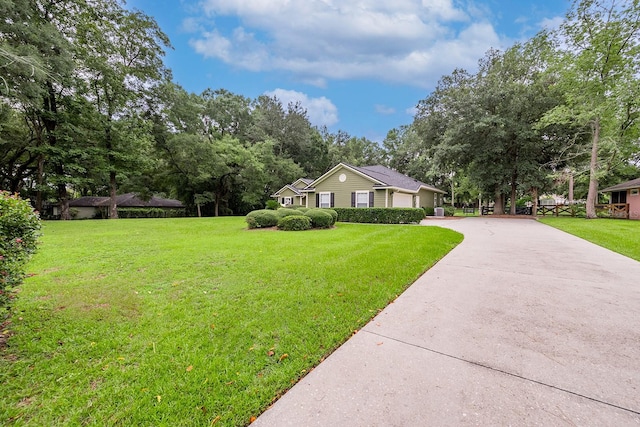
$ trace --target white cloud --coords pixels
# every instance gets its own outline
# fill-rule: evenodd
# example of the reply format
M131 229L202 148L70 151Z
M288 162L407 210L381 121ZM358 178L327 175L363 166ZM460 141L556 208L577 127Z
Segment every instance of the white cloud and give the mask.
M539 27L543 29L550 30L550 31L558 29L562 23L563 23L565 18L560 16L555 16L557 17L543 19L539 24Z
M478 59L491 47L504 47L504 42L497 34L492 26L477 16L478 12L471 1L464 10L458 5L463 3L452 0L302 0L202 0L202 10L210 21L210 30L202 32L191 41L191 46L203 56L217 59L234 66L255 71L277 70L291 72L298 80L324 87L327 79L365 78L431 87L441 75L450 73L456 67L475 68ZM233 28L225 28L224 24L230 22Z
M323 96L318 98L310 98L307 94L291 90L278 88L264 94L271 97L276 97L286 109L287 105L299 102L303 108L307 110L309 120L313 125L330 127L339 121L337 108L330 100Z
M383 115L390 115L395 114L396 110L394 108L379 104L376 104L374 107L376 112Z

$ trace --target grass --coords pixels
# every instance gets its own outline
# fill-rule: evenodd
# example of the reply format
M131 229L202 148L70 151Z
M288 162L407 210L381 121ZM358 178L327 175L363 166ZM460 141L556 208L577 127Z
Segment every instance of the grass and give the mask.
M0 425L109 425L228 426L245 425L411 284L415 279L463 239L453 231L433 227L339 224L335 229L298 232L278 232L270 230L247 231L242 218L179 219L46 222L41 247L29 268L33 275L22 286L10 326L12 336L0 356Z
M581 218L553 217L539 218L539 221L614 251L636 260L640 262L640 221L613 219L596 219L588 220Z

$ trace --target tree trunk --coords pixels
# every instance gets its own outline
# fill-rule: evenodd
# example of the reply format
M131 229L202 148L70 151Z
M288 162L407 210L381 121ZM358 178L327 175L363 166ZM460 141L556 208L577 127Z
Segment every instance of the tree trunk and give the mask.
M66 186L63 182L58 185L58 197L60 205L60 220L70 220L69 206L68 197Z
M44 157L41 153L38 158L37 177L36 179L37 183L36 200L36 205L35 207L38 212L43 213L43 193L42 191L44 178Z
M493 211L494 215L503 215L504 213L504 197L500 191L496 191L495 193L494 200L494 209Z
M574 178L573 171L569 171L569 184L568 195L569 203L573 205L574 199Z
M117 192L116 171L110 171L109 176L110 177L109 182L110 191L109 212L109 219L118 219L117 203L116 202Z
M592 125L592 146L590 164L590 173L589 186L586 204L586 215L587 219L592 219L597 218L595 206L597 199L598 182L597 173L598 148L600 132L600 118L596 117Z
M511 187L511 192L510 199L511 197L510 204L510 215L516 215L516 201L517 193L516 182L516 178L515 176L512 180Z
M109 211L108 215L109 219L118 219L117 204L116 200L117 194L117 184L115 166L115 159L112 153L113 147L113 143L111 129L111 113L107 119L107 125L105 129L105 134L107 153L108 160L110 168L109 177L109 192L110 196L109 207Z
M532 190L532 197L533 201L532 206L532 215L535 216L537 215L538 201L538 188L536 187L535 186Z

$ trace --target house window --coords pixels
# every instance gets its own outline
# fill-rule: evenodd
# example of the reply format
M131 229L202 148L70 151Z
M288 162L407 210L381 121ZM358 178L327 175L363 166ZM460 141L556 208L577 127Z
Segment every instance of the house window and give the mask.
M369 206L369 193L368 191L364 192L362 191L358 191L360 192L356 192L356 207L359 208L368 208Z
M319 207L322 208L330 208L331 206L331 193L328 192L318 193L319 201Z
M630 190L630 194L631 196L635 196L639 195L640 189L636 188Z
M282 200L282 204L285 205L289 205L293 204L292 197L283 197Z

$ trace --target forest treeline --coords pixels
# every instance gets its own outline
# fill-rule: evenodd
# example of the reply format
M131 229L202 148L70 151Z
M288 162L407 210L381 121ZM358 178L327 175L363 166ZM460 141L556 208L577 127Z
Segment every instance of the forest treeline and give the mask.
M172 44L154 19L115 0L0 0L0 188L29 197L39 211L59 202L62 218L69 218L68 199L85 195L111 196L110 217L117 217L114 195L126 192L177 198L191 208L199 204L207 215L242 214L264 205L274 191L300 177L316 178L340 161L357 165L382 164L447 190L456 202L468 202L482 195L499 206L526 196L536 200L542 192L564 192L568 175L575 177L577 198L587 198L587 211L597 198L598 185L639 176L640 50L640 6L638 1L594 0L575 1L558 31L545 32L503 51L489 50L473 73L460 69L442 77L434 91L419 102L414 122L390 131L382 143L312 125L302 104L283 105L276 97L261 96L253 100L224 89L208 89L199 94L189 93L174 81L162 58Z

